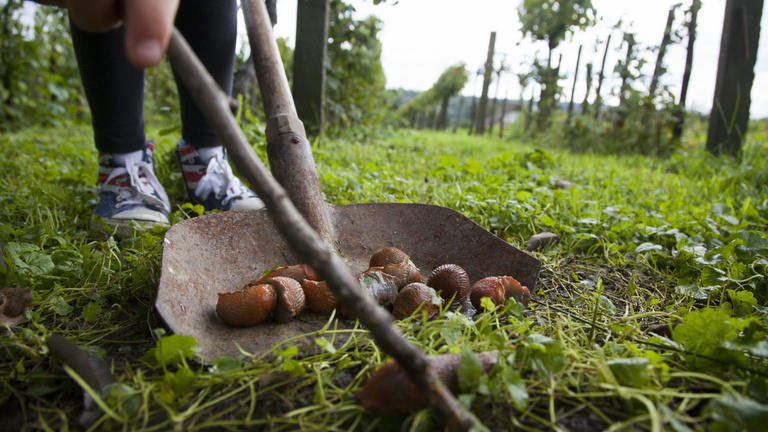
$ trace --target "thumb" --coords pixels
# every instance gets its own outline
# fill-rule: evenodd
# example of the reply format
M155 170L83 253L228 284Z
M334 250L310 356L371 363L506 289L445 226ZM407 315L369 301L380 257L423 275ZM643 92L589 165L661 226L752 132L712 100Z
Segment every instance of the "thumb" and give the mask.
M162 59L168 44L179 0L130 0L124 2L125 42L125 47L128 60L137 67L143 68L157 65Z

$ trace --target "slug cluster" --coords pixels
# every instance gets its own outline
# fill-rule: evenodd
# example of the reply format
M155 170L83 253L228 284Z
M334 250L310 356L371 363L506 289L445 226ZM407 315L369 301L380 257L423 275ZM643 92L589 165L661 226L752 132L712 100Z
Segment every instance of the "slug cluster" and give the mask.
M390 308L394 316L399 319L410 316L418 311L429 319L436 315L444 302L451 302L451 307L470 314L481 307L481 299L488 296L495 305L500 305L510 296L520 303L527 305L531 297L529 290L511 276L498 276L481 279L472 284L466 271L456 264L444 264L434 269L424 281L420 271L403 251L393 247L386 247L374 253L369 262L369 268L359 275L360 286L383 307ZM293 266L280 267L257 280L250 282L240 291L219 294L216 310L219 317L228 325L238 327L248 327L264 322L271 317L278 323L286 322L306 309L316 313L329 313L338 307L339 303L327 285L309 265L301 264ZM342 306L339 310L342 316L353 318Z
M303 264L284 267L279 267L257 280L251 281L240 291L223 293L219 293L216 309L217 314L226 324L236 327L247 327L256 325L265 321L272 317L276 323L286 323L305 309L319 313L329 313L338 306L338 302L328 287L310 266Z

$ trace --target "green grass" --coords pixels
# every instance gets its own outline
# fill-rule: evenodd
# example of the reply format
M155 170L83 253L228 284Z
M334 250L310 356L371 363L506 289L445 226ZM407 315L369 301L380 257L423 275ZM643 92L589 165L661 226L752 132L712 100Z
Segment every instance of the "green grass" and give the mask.
M764 142L752 142L742 161L718 160L692 148L665 160L635 156L601 156L543 149L515 142L450 134L403 131L367 144L331 139L313 145L326 198L330 203L391 202L431 203L454 208L519 248L534 232L551 231L561 235L561 243L535 254L544 264L534 302L527 311L513 303L471 322L449 313L431 322L405 321L398 324L407 336L429 353L464 353L461 400L492 430L523 429L759 430L768 418L768 280L768 153ZM161 254L162 229L126 239L94 239L88 235L90 211L95 201L95 159L87 127L29 130L0 137L4 157L0 162L0 245L3 249L0 285L32 288L35 299L23 325L0 330L0 412L19 412L27 429L76 429L84 392L47 349L44 338L57 332L109 360L117 382L102 398L108 410L91 428L171 430L267 428L278 430L428 430L438 427L427 410L405 417L374 417L356 404L353 393L385 358L362 329L317 332L317 352L299 353L286 344L268 355L239 362L226 358L209 367L190 361L192 341L167 336L153 307ZM196 214L184 201L169 155L175 137L160 134L158 173L176 207L173 222ZM470 351L499 350L501 362L486 375L472 373ZM574 183L568 190L553 187L557 178ZM163 357L167 349L184 355Z

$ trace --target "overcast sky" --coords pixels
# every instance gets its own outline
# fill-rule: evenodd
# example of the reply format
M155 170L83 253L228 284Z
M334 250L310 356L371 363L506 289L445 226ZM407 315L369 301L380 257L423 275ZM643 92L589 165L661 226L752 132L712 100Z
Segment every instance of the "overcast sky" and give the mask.
M520 26L516 10L521 0L400 0L396 5L390 0L386 4L374 6L372 0L352 0L360 16L376 15L384 22L380 37L383 48L382 60L389 88L424 90L431 86L443 70L456 63L464 62L472 73L484 64L490 31L497 31L497 62L504 55L513 72L502 76L499 96L519 97L519 87L514 73L527 69L536 53L542 58L546 55L546 45L521 40ZM612 26L621 18L636 34L641 47L657 46L661 39L669 7L681 0L592 0L602 20L595 28L578 34L561 44L559 51L563 54L562 73L569 77L561 82L569 94L579 44L583 44L582 65L576 98L582 100L584 92L584 64L591 61L599 68L603 45L595 45L598 39L603 43ZM690 109L707 112L712 103L725 0L704 0L699 16L699 25L688 103ZM752 93L752 118L768 117L768 11L763 15L755 82ZM665 63L668 69L665 79L677 96L684 66L685 52L684 42L668 50ZM277 34L289 39L291 46L295 40L296 0L279 0ZM606 69L610 72L623 51L616 50L622 35L615 33ZM481 83L472 76L463 94L479 94ZM650 54L644 73L650 76L656 54ZM617 78L603 86L618 87ZM689 6L691 0L682 0L684 9ZM682 23L682 10L678 15L678 26Z

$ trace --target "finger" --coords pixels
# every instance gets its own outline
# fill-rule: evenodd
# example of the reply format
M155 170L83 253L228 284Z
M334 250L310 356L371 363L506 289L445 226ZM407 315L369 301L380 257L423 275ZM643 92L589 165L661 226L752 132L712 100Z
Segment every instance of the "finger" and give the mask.
M155 66L161 61L169 40L179 0L131 0L125 2L124 9L126 54L130 62L140 68Z
M77 27L86 32L102 32L114 27L121 22L121 15L119 9L115 0L68 0L68 6L71 18Z

